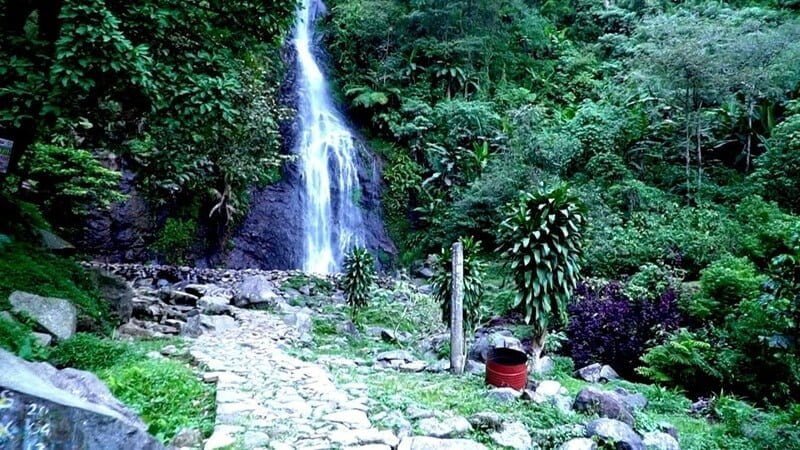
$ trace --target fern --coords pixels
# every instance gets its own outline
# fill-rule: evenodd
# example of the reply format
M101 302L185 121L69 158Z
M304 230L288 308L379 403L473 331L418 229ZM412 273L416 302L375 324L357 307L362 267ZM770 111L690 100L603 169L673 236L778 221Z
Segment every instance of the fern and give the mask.
M641 359L646 365L636 369L638 373L656 382L671 385L683 385L687 381L702 377L720 380L723 376L721 372L715 368L713 362L710 358L712 350L712 346L685 329L681 329L663 344L650 349Z

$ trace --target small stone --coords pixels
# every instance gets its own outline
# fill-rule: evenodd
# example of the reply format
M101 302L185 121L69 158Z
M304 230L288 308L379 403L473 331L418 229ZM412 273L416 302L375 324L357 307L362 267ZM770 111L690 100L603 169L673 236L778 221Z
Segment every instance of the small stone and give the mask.
M411 405L406 409L406 413L409 419L414 420L433 417L434 415L433 411L428 410L420 407L416 405Z
M487 450L487 447L471 440L465 439L441 439L425 436L416 436L403 439L396 450Z
M265 446L269 444L271 440L270 436L266 433L258 431L246 431L242 439L242 443L244 448L248 449L252 449Z
M378 354L375 359L378 361L399 361L410 362L416 359L411 353L405 350L392 350L384 352Z
M494 442L501 446L511 448L515 450L530 450L532 445L532 440L525 427L521 422L512 422L510 423L506 423L500 431L491 432L489 435Z
M450 368L450 360L441 359L432 364L428 364L425 370L428 372L437 373L447 372Z
M503 403L512 402L518 399L522 394L521 392L516 390L512 388L504 387L506 388L494 388L487 391L486 396L490 399L499 402Z
M32 332L31 334L39 345L45 347L50 346L53 339L52 335L45 333Z
M219 333L238 327L237 326L235 319L229 316L211 316L203 314L199 314L200 322L205 329Z
M424 361L413 361L408 363L402 364L399 369L404 372L421 372L425 370L428 364Z
M212 435L206 442L204 446L204 450L214 450L221 449L232 446L236 443L236 438L231 432L217 428Z
M472 430L470 423L465 418L458 416L447 418L441 420L434 418L429 418L421 420L418 425L420 430L423 435L439 438L454 438L462 436Z
M469 374L485 374L486 370L485 364L472 360L468 360L465 364L465 372Z
M214 372L210 372L208 373L204 373L203 376L203 381L207 383L214 383L218 381L219 377L219 373Z
M602 366L598 363L594 363L577 370L577 375L583 380L591 383L595 383L599 381L600 377L600 373Z
M284 323L291 326L297 330L299 334L304 335L309 334L313 328L313 322L310 314L305 311L298 311L285 315L283 319Z
M171 445L178 448L185 447L198 447L202 444L203 438L202 434L199 430L188 428L184 428L179 431L171 441Z
M412 429L412 424L398 411L392 411L382 418L382 422L394 432L397 437L402 438L411 435Z
M203 314L214 315L226 314L230 312L229 299L224 297L210 296L206 296L197 301L197 305Z
M607 365L603 365L600 371L599 376L600 381L612 381L622 379L619 375L611 366Z
M596 450L597 446L595 442L591 439L587 438L575 438L577 439L572 439L562 444L557 450Z
M325 415L322 419L331 422L335 422L355 426L361 428L366 428L370 426L370 422L365 412L358 410L344 410Z
M672 436L663 432L649 432L643 434L643 442L646 450L680 450L680 446L677 440Z
M174 345L170 345L163 347L160 352L162 355L166 356L170 356L175 354L179 351L177 347Z
M590 421L586 426L586 437L596 437L603 441L616 445L617 450L645 450L644 444L640 436L627 424L618 420L603 418Z
M469 417L470 424L475 428L481 430L499 430L502 428L504 420L500 414L493 412L480 412Z
M559 395L566 395L567 391L559 382L552 380L547 380L540 382L535 391L535 396L543 398L547 398Z

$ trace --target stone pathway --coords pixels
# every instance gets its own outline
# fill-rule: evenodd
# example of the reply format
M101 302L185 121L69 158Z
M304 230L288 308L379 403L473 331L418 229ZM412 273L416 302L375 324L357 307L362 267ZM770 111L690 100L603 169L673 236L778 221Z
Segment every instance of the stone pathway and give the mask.
M204 446L206 450L223 448L268 449L284 450L341 448L371 450L388 450L398 445L398 439L392 432L373 429L369 420L365 385L353 384L336 387L327 370L318 365L302 361L287 354L284 350L299 337L295 329L285 324L281 319L263 311L245 310L236 308L232 311L238 322L238 327L214 333L203 334L192 343L190 351L194 359L208 368L207 381L217 380L217 407L214 433Z

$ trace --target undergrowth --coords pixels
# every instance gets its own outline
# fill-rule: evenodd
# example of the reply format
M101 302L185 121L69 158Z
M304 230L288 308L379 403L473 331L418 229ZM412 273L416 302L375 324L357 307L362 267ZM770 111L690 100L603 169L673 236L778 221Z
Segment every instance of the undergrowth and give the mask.
M14 291L22 291L42 296L62 298L71 301L79 311L78 323L88 330L109 333L113 326L107 305L92 285L84 269L72 260L55 256L29 244L17 242L0 247L0 310L12 309L7 297Z

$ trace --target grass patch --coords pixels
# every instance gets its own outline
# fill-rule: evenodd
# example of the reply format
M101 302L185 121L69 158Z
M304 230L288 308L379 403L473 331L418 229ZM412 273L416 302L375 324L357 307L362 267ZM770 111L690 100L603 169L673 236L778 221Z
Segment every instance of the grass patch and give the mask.
M309 274L293 274L283 282L282 287L290 288L295 290L299 290L303 287L308 286L315 295L329 295L334 291L335 287L332 282L326 279L317 277Z
M78 310L80 324L86 329L108 333L113 327L108 307L92 284L84 269L72 260L56 256L30 245L22 243L14 243L0 247L0 310L12 309L7 297L14 291L23 291L42 296L63 298L72 302Z
M157 351L169 344L182 345L179 340L136 341L132 342L115 341L89 334L81 333L53 348L48 357L53 364L59 367L71 367L96 373L108 386L114 396L135 411L149 427L149 432L166 443L182 428L196 428L208 437L213 430L215 403L215 392L213 386L202 382L188 365L182 362L168 359L154 359L147 356L148 352Z

